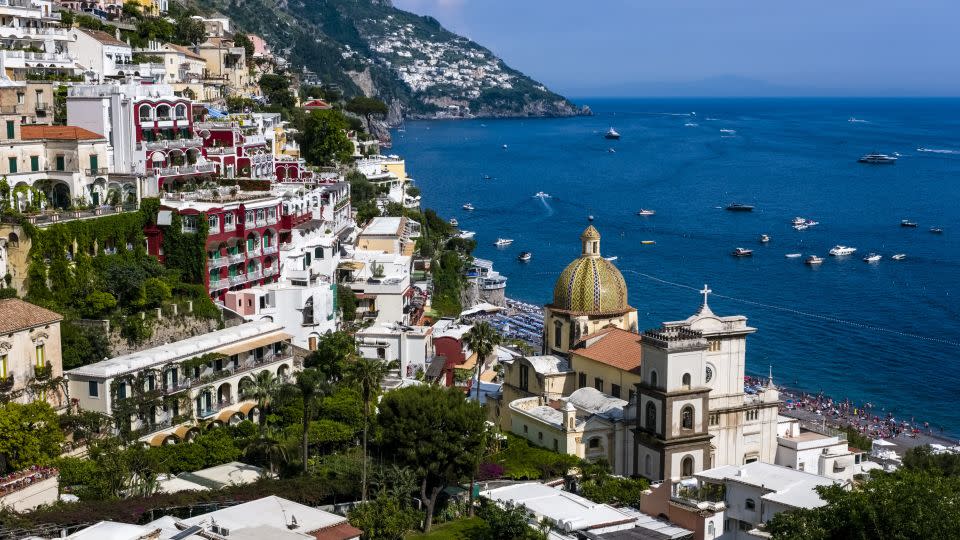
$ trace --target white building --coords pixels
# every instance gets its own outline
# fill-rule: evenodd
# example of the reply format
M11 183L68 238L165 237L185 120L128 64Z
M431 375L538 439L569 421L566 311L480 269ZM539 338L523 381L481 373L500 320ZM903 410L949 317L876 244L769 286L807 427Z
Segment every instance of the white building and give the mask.
M61 23L61 14L56 9L56 3L51 0L4 0L0 6L0 75L16 80L25 80L33 73L73 75L76 70L76 59L70 54L68 46L73 38L68 31Z
M165 82L166 72L163 65L158 63L134 63L132 47L118 38L119 30L116 36L103 31L77 28L70 31L73 40L69 42L69 51L85 74L87 80L98 82L106 78L130 76L148 78L160 83Z
M350 260L343 261L339 266L339 283L352 289L357 297L357 317L371 319L376 323L398 323L406 325L411 324L409 315L413 307L414 292L411 283L411 257L389 253L356 250Z
M829 478L844 481L852 481L854 476L863 472L864 451L848 446L845 433L839 432L831 434L801 428L799 420L792 418L781 416L778 428L778 445L775 464ZM820 430L826 432L826 428Z
M432 345L432 327L426 326L408 326L396 323L378 323L362 329L356 333L356 338L360 355L365 358L375 358L388 362L397 362L399 366L399 374L401 378L412 379L417 378L421 372L425 373L429 363L428 359Z

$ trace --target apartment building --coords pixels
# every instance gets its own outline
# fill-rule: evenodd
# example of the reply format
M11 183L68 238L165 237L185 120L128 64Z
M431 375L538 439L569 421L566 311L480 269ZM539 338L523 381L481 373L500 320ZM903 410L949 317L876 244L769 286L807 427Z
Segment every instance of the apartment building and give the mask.
M60 322L63 318L60 314L15 298L0 300L0 376L0 392L6 399L21 403L44 399L57 409L66 405L65 397L59 387L42 388L35 384L62 377Z
M68 30L61 23L61 15L52 0L0 0L0 76L14 80L28 80L33 75L74 75L77 70L75 58L68 51L68 44L72 38Z

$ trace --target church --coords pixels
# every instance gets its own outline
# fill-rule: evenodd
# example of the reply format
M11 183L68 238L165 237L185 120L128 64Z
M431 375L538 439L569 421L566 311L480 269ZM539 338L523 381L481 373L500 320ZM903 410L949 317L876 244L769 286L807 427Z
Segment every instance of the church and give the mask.
M557 277L552 302L544 307L543 356L516 360L505 368L504 392L495 401L495 420L501 427L545 446L546 438L563 440L564 433L581 425L592 426L593 435L577 433L604 447L603 455L614 457L611 464L617 474L644 476L652 481L677 480L714 466L776 461L779 395L771 379L758 394L746 394L744 384L747 336L755 332L743 315L719 316L708 305L710 289L704 286L700 308L686 319L661 323L659 327L640 332L637 310L629 305L625 280L615 265L601 256L599 231L591 225L580 235L581 253ZM600 413L582 399L584 387L592 389L591 403L604 403L603 422L589 422ZM576 436L578 455L589 458L592 445ZM606 441L621 447L606 449ZM601 437L607 423L611 432ZM610 410L614 404L623 411ZM546 381L554 381L547 391ZM534 388L533 381L545 385Z

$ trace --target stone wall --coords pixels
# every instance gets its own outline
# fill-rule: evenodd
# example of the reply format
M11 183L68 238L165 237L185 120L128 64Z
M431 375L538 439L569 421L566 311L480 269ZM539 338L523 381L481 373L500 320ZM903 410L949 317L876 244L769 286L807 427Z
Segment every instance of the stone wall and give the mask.
M191 337L208 333L219 329L219 324L216 320L200 319L188 316L177 316L175 317L166 317L156 320L153 325L153 335L141 343L130 345L125 338L121 337L119 329L115 329L109 334L110 348L113 356L119 356L159 346Z

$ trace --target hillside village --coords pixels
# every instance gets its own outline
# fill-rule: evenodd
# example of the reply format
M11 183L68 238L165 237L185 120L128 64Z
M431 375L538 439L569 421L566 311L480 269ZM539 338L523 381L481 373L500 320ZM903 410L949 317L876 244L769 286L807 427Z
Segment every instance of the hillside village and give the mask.
M165 1L1 0L0 13L0 319L0 538L145 539L313 538L334 540L411 538L415 529L482 538L637 539L787 538L793 516L814 515L867 481L871 471L912 471L952 452L945 446L922 446L880 419L871 431L812 420L847 406L785 393L772 376L756 379L745 375L748 336L757 331L743 314L714 314L707 286L676 319L644 330L619 269L602 254L602 232L589 224L579 238L565 238L572 262L556 272L552 303L537 307L507 296L507 280L489 261L473 257L475 237L427 207L406 162L371 131L390 107L375 96L349 95L289 60L262 37L241 32L227 14L202 14ZM375 50L414 92L428 93L454 117L470 114L459 107L493 89L512 89L519 77L489 52L456 40L441 45L399 23L375 39Z

